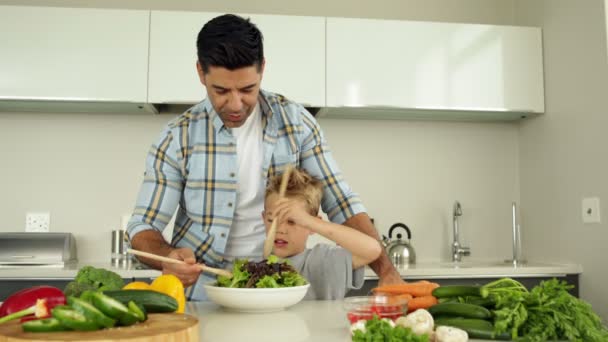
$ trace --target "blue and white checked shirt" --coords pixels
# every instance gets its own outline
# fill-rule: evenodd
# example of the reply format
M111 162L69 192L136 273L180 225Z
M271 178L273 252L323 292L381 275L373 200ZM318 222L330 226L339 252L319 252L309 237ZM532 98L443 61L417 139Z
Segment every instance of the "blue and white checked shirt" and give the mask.
M225 249L237 201L237 186L238 178L236 147L236 139L215 112L209 100L205 99L169 123L162 132L157 143L152 146L147 156L144 180L137 199L135 210L127 228L129 238L144 230L154 229L160 232L166 227L173 214L178 209L171 244L175 247L186 247L193 250L198 262L217 267L227 266L222 255ZM303 168L324 183L322 208L332 222L342 223L352 216L365 210L358 197L343 179L340 171L330 152L318 123L304 107L277 94L261 91L259 99L262 116L263 138L263 169L260 174L265 184L268 178L281 173L288 165ZM202 283L208 277L201 277L198 282L186 291L189 299L195 300L204 298Z

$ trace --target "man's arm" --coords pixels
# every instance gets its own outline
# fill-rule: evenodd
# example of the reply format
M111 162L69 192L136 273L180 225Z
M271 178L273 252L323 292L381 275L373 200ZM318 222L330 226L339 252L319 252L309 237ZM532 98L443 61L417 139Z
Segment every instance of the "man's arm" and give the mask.
M379 285L403 283L404 282L392 263L389 259L387 253L383 250L378 259L377 259L369 265L379 277ZM344 224L345 225L358 230L374 238L379 241L379 236L369 217L366 213L358 213L345 221Z
M164 239L161 233L155 230L145 230L136 234L131 240L131 244L132 248L138 250L166 257L174 250ZM144 257L138 255L138 259L145 264L156 269L162 269L162 262Z
M157 269L161 269L164 274L175 274L186 287L192 285L197 279L200 273L200 268L195 265L196 259L192 250L187 248L174 248L166 243L160 231L165 227L170 218L170 213L174 213L177 206L183 190L183 181L176 151L180 149L169 128L162 132L158 143L152 146L146 159L146 172L144 176L144 181L140 189L135 209L127 228L131 246L135 249L183 261L189 265L165 263L142 257L138 257L143 263Z

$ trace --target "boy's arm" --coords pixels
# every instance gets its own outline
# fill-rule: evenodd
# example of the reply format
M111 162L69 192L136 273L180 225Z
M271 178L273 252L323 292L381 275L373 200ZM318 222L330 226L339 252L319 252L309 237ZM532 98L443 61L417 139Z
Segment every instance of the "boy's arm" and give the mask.
M311 216L304 226L312 231L321 235L326 238L335 242L343 248L349 251L352 255L352 260L353 268L355 269L369 264L378 258L382 252L382 248L379 242L375 239L355 229L345 226L322 220L321 218Z

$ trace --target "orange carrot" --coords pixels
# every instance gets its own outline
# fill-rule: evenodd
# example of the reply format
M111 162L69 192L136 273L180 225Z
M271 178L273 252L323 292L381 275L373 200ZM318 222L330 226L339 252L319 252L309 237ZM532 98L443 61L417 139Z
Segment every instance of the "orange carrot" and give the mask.
M417 282L415 283L408 283L402 284L386 285L375 288L371 290L375 293L380 293L396 295L405 294L410 294L414 297L430 296L435 288L439 287L439 284L430 282Z
M407 302L413 299L412 295L408 294L401 294L399 295L388 295L388 304L393 305L395 305ZM375 293L376 295L380 295L382 293Z
M432 306L438 303L438 302L437 298L431 295L430 296L426 296L418 297L412 299L408 301L408 313L414 311L418 309L427 309Z

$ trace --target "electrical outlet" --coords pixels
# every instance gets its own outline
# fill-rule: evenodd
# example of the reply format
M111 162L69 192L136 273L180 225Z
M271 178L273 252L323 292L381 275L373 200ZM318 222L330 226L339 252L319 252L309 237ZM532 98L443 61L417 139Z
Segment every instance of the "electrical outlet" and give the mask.
M26 212L26 217L25 232L49 232L50 224L50 212Z
M600 199L597 197L593 197L591 198L583 198L582 203L582 219L584 223L601 223L600 210Z

